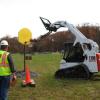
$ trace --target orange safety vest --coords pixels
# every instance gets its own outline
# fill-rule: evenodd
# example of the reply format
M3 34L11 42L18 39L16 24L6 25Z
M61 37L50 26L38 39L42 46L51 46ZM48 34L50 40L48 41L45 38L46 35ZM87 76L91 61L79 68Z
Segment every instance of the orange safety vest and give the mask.
M9 53L5 51L1 50L0 51L0 76L6 76L11 75L11 71L9 65L7 57Z

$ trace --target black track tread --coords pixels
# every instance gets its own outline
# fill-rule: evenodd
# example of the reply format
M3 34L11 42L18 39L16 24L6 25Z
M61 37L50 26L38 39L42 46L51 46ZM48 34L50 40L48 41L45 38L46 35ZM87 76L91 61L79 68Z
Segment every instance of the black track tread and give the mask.
M90 79L91 75L92 75L89 71L89 70L86 65L82 65L84 64L76 66L75 66L71 68L61 69L60 68L57 72L56 70L55 77L59 79L60 78L68 78L81 79Z

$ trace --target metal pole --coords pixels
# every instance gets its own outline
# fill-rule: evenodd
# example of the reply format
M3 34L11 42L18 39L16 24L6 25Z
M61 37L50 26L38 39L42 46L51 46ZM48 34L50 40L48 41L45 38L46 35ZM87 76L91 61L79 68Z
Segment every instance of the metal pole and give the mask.
M26 47L24 43L24 72L25 70L26 62L25 58L26 52Z

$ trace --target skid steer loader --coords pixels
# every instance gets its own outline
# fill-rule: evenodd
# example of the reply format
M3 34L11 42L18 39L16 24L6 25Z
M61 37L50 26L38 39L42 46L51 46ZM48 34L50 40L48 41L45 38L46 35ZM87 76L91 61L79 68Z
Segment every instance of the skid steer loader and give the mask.
M69 31L75 36L75 40L74 43L65 43L65 46L63 58L60 63L60 68L55 73L55 77L58 78L75 78L90 79L93 74L99 72L100 70L100 57L99 48L97 43L90 39L88 39L75 27L71 24L65 21L58 21L52 24L48 19L41 17L40 18L42 22L45 27L49 32L48 32L49 34L53 32L53 31L56 32L59 28L64 27L68 28Z

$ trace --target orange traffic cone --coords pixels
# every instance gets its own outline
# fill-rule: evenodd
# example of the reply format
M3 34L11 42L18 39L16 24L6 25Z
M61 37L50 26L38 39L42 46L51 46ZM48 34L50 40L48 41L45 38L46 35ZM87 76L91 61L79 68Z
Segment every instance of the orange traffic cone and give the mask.
M30 72L29 67L27 65L25 70L26 74L26 84L31 83Z
M34 80L31 79L30 75L30 71L28 65L26 65L25 71L26 77L25 75L25 80L23 80L23 84L21 85L25 86L27 85L34 86L35 88L35 84Z

